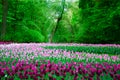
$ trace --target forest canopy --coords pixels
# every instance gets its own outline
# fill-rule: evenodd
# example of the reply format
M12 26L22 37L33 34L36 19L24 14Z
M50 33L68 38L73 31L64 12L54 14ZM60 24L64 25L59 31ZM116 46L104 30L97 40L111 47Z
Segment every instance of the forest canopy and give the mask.
M45 42L64 43L111 43L120 44L120 1L118 0L0 0L0 41L24 42Z

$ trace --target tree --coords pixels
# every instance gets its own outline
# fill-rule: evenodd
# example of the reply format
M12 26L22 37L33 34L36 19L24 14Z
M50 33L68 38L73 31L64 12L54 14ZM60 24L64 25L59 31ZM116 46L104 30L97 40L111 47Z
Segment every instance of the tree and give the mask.
M120 32L120 22L119 24L120 18L120 4L119 0L0 0L0 28L1 32L0 33L1 39L5 41L22 42L68 42L89 43L120 43L120 40L119 36ZM8 2L9 4L9 9L8 6Z
M2 29L1 34L1 40L4 40L5 32L6 34L7 21L8 8L8 0L2 0L3 5L3 9L2 20L2 27L1 31Z
M63 16L65 4L65 0L62 0L61 5L62 6L61 10L58 15L58 20L57 18L56 26L54 27L50 36L49 42L52 42L53 40L54 35L56 32L59 26L59 24Z
M85 0L79 0L79 8L83 10L81 11L82 15L82 26L80 26L84 28L84 32L81 37L80 35L79 42L90 43L119 43L120 39L117 34L119 33L120 35L120 29L118 21L120 20L120 14L118 9L119 9L118 7L120 6L120 2L117 0L89 0L83 1Z

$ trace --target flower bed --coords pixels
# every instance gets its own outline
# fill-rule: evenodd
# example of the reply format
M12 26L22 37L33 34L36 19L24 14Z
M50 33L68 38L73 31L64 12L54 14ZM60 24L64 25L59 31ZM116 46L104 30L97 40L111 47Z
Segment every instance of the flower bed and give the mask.
M9 63L4 62L0 62L0 75L1 79L11 79L11 80L16 78L17 79L24 80L22 79L27 79L40 80L38 79L45 80L59 80L57 79L62 80L66 80L64 79L69 80L67 79L72 80L79 80L77 79L86 80L84 79L93 80L99 80L110 79L108 80L114 79L119 80L120 78L120 64L113 64L111 65L107 63L100 64L98 63L95 64L91 63L86 64L82 63L75 63L77 62L67 63L63 64L59 62L59 63L56 64L52 62L48 61L38 61L29 63L28 61L15 61L15 60L12 62L7 62Z
M116 55L100 54L89 53L81 52L70 51L58 49L45 49L43 44L35 44L37 43L28 44L22 43L24 44L8 44L0 45L0 79L3 80L45 80L114 80L120 80L120 55Z
M10 44L8 45L1 45L0 47L0 51L1 55L0 53L1 56L0 56L2 60L5 60L7 58L13 58L21 60L30 60L39 59L37 60L44 58L42 59L54 60L59 61L59 60L63 62L65 61L66 62L70 61L68 62L70 62L74 60L75 61L83 62L83 61L88 63L91 62L99 62L99 63L103 62L116 63L120 63L120 55L114 55L110 56L107 54L96 54L92 53L78 52L68 51L64 50L48 49L41 48L41 45L39 44Z
M8 42L1 41L0 40L0 44L9 44L13 42L7 41Z

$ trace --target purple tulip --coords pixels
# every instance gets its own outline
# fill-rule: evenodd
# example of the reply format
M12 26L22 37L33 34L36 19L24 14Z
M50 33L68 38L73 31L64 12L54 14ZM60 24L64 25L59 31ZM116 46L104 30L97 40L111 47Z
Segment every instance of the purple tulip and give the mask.
M88 80L93 80L93 78L91 77L89 77Z
M115 77L116 79L120 80L120 74L116 74Z
M50 72L50 70L51 69L47 68L45 70L46 74L48 72Z
M114 77L114 73L112 72L110 72L110 76L113 78Z
M78 76L76 76L75 75L74 80L77 80L78 78Z
M5 76L4 72L1 71L0 73L0 77L1 77Z
M40 70L43 70L45 68L45 64L41 64L40 66Z
M101 77L97 76L97 80L100 80L100 78Z
M103 72L102 69L98 69L97 72L96 72L99 77L102 73Z
M14 80L14 78L10 78L7 80Z
M39 79L35 76L33 76L33 78L34 80L38 80Z
M93 77L94 75L95 74L89 73L88 72L89 77Z
M56 69L55 74L58 76L60 76L60 72L57 70Z
M117 66L120 71L120 64L117 65Z
M97 70L96 68L90 68L90 72L93 74L95 74Z
M82 71L83 74L86 74L87 72L87 70L83 68Z

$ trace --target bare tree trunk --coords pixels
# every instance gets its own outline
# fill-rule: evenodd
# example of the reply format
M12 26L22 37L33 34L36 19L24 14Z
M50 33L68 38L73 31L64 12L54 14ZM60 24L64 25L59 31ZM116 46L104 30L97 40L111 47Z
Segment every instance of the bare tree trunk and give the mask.
M2 0L3 5L3 9L2 20L2 27L1 31L2 29L1 34L1 40L4 40L5 32L6 34L7 21L8 8L8 0Z
M57 20L57 22L55 28L54 27L50 36L49 42L52 43L53 41L54 34L55 34L59 26L59 22L60 22L63 16L65 3L65 0L62 0L62 10Z

